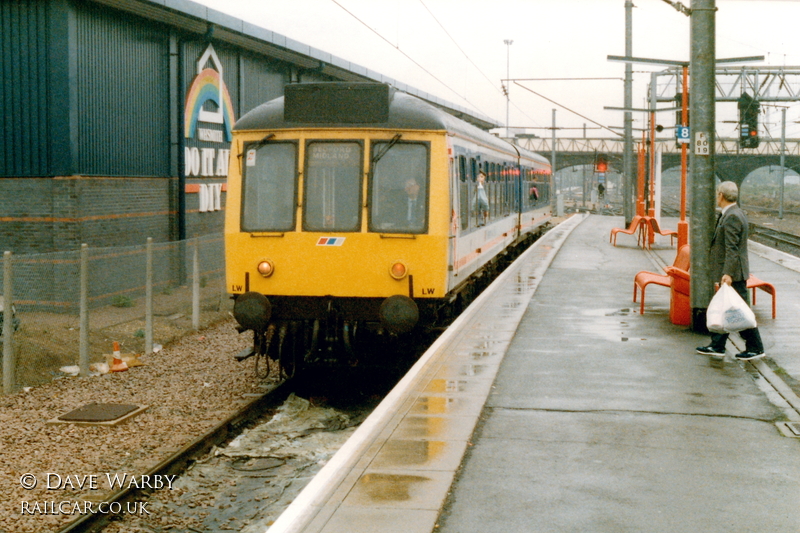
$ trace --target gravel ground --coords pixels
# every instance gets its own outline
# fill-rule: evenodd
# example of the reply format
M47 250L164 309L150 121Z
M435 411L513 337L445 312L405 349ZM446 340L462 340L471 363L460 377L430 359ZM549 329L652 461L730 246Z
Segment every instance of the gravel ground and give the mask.
M236 363L232 356L253 343L251 334L238 334L231 319L202 331L192 334L154 354L139 358L145 364L123 372L84 378L66 378L8 396L0 396L0 480L2 507L0 515L0 533L51 532L78 518L88 501L96 506L112 493L107 476L129 474L125 482L143 483L141 475L236 410L249 398L245 395L263 391L264 382L254 377L253 360ZM91 402L131 404L148 407L146 411L116 426L95 426L47 423L63 414ZM167 479L147 481L167 483Z

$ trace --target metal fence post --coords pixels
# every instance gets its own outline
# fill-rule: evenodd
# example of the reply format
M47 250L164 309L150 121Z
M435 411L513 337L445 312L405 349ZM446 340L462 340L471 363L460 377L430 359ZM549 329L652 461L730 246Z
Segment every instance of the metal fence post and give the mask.
M4 290L3 323L2 331L3 337L3 393L8 394L13 393L16 385L15 380L16 363L13 351L13 296L12 263L11 265L12 252L4 251L3 276Z
M192 298L192 325L195 330L200 330L200 279L199 256L199 237L194 239L193 262Z
M152 247L153 239L148 236L146 247L146 284L145 307L145 354L151 354L153 349L153 266Z
M89 321L88 298L88 245L85 243L81 245L80 256L80 300L79 355L79 360L80 376L89 376Z

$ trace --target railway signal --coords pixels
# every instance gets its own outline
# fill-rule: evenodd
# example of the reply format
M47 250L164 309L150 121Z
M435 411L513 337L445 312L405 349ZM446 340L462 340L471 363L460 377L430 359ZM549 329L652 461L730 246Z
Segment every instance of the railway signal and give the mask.
M743 93L738 100L740 135L739 145L743 148L758 148L760 141L758 134L758 115L760 111L760 103L747 93Z
M608 162L606 156L602 154L596 156L595 163L595 172L601 174L607 173L608 168Z

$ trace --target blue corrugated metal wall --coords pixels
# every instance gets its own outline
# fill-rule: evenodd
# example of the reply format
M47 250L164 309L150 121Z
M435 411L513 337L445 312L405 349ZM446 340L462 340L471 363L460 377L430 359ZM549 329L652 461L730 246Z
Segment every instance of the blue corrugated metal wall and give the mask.
M34 0L0 1L0 57L4 58L0 72L2 87L0 91L0 122L3 134L0 140L0 175L11 176L23 176L40 175L50 169L50 157L47 140L49 132L48 111L48 85L50 78L50 64L48 60L48 43L45 37L48 18L48 4Z
M113 11L81 5L77 12L77 105L80 118L77 161L78 173L85 175L169 176L169 110L169 28L138 22L132 17L115 16Z

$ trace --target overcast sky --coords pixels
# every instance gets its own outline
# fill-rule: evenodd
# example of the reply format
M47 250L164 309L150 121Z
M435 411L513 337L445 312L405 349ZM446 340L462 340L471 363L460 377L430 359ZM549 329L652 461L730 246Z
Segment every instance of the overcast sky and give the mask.
M622 112L604 111L604 106L623 107L624 63L608 62L607 56L625 54L625 0L193 0L284 35L476 111L505 125L507 103L500 86L504 78L538 80L521 82L527 89L511 84L509 124L548 137L554 108L558 127L578 128L559 132L559 137L581 137L583 124L595 128L591 120L607 126L622 126ZM758 65L800 66L800 0L716 0L717 58L763 55L767 59ZM633 0L633 56L686 61L690 59L690 19L662 0ZM634 107L644 107L650 72L665 70L660 66L634 65ZM736 125L722 122L736 118L736 104L718 104L718 135L736 137ZM788 111L787 137L800 137L800 105L792 103ZM763 118L773 135L780 137L780 111ZM588 137L607 137L613 135L602 129L590 129ZM665 126L674 126L673 113L658 114ZM643 127L642 117L636 114L634 127ZM613 78L608 80L579 80L573 78ZM540 78L572 78L561 81Z

